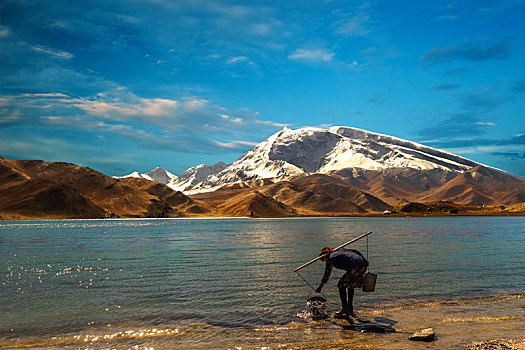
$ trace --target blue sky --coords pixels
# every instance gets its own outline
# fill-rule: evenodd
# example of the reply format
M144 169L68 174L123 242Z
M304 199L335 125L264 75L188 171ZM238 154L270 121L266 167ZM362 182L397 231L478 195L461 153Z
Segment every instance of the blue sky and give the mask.
M1 1L1 89L0 154L8 158L71 162L93 168L109 175L123 175L135 170L146 172L158 165L179 175L187 168L202 163L231 162L282 127L345 125L425 143L525 177L525 1L281 1L133 0L92 1L5 0Z

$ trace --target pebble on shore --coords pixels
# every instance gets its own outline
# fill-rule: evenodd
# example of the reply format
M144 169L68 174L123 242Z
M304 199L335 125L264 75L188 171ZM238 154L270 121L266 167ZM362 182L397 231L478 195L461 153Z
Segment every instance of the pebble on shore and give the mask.
M525 350L525 339L495 339L493 340L489 340L481 342L477 342L473 343L466 348L469 350Z
M408 338L409 340L418 341L424 341L426 342L435 341L436 339L434 330L431 328L427 328L413 334Z

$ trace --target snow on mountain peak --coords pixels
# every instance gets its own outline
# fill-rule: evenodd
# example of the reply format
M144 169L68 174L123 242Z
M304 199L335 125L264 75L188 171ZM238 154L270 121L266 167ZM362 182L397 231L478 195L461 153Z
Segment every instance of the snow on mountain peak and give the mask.
M460 156L410 141L386 135L363 130L356 128L339 126L330 128L331 131L351 140L361 140L371 148L377 147L381 148L385 147L394 152L388 155L383 152L382 167L405 167L425 170L437 168L454 171L463 171L480 164Z
M313 127L306 127L293 130L286 127L259 144L218 173L210 175L206 180L192 188L187 187L185 191L196 192L213 190L225 184L265 178L273 178L277 180L284 180L300 174L323 173L349 168L360 168L374 170L390 168L410 168L424 170L438 168L450 171L462 172L480 164L465 158L446 152L403 139L350 127L336 126L329 129Z
M145 174L146 175L150 177L153 181L161 182L162 183L167 184L171 181L173 181L178 177L170 172L159 167L156 167L155 169Z
M114 178L126 178L130 177L137 178L143 178L152 181L160 182L164 184L168 184L171 180L172 181L176 180L177 176L159 167L157 167L151 171L144 174L136 171L128 175L124 176L114 176Z
M298 175L317 173L327 173L348 168L359 168L371 170L378 170L390 168L409 168L423 170L439 169L457 172L463 172L481 164L456 155L407 140L351 127L335 126L328 129L313 127L306 127L294 130L286 127L271 136L240 157L230 165L220 162L210 166L203 164L191 168L178 177L160 168L155 169L145 174L134 173L127 176L142 177L165 183L174 190L182 191L188 194L214 190L226 184L259 179L272 179L276 181L286 180Z
M219 172L228 166L224 162L220 161L220 162L210 166L203 164L198 165L187 170L177 178L167 184L171 188L178 191L185 191L194 187L200 183L204 181L210 176Z

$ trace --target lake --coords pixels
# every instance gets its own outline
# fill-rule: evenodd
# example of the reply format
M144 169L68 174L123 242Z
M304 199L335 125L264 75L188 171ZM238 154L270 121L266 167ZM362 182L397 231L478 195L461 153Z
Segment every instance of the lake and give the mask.
M0 348L155 348L244 348L419 348L420 344L408 341L408 335L420 329L434 327L440 348L464 346L474 341L504 337L525 338L525 217L450 217L400 218L383 218L199 219L70 220L48 221L5 221L0 224ZM326 320L312 321L300 317L313 290L292 270L315 257L323 246L337 246L367 231L374 233L348 247L360 250L370 260L370 271L378 274L376 291L368 294L356 289L354 305L357 314L375 323L392 328L395 332L360 332L344 321ZM327 301L327 312L332 313L340 307L336 284L343 272L335 270L323 291ZM321 279L325 264L318 261L299 272L315 288Z

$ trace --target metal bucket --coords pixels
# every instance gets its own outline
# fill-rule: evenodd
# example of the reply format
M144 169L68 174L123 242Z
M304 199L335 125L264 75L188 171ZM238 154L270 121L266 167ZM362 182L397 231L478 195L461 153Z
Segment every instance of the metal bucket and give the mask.
M371 273L366 273L362 281L362 291L365 292L374 292L377 278L377 274Z
M323 297L319 296L315 296L307 299L307 309L305 312L305 314L308 318L316 320L322 319L327 317L326 310L325 312L326 299Z

